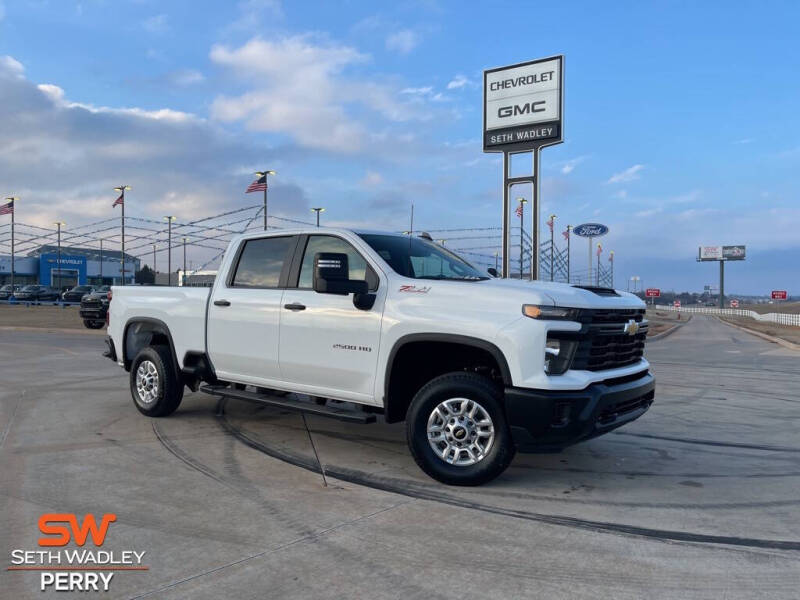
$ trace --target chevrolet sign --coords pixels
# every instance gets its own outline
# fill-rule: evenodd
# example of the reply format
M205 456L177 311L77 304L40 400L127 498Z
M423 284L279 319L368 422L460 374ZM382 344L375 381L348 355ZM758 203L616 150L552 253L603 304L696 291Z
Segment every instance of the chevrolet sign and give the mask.
M495 152L510 150L522 151L562 142L562 120L563 56L552 57L488 70L484 72L484 151Z

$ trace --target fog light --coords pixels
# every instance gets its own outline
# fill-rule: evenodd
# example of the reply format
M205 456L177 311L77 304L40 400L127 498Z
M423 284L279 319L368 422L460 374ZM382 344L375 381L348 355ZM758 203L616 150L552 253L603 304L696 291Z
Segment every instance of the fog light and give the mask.
M544 362L544 370L547 375L557 375L562 374L568 369L578 343L575 341L552 338L548 338L546 344Z

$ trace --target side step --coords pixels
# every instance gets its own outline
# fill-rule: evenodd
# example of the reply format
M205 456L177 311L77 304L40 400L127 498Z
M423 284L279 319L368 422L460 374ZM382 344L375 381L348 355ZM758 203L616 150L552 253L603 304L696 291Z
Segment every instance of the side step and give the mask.
M273 406L289 410L320 416L328 417L347 422L363 424L373 423L377 420L374 414L344 410L340 408L315 404L285 397L281 397L242 390L237 390L227 386L211 385L203 385L199 388L202 392L212 395Z

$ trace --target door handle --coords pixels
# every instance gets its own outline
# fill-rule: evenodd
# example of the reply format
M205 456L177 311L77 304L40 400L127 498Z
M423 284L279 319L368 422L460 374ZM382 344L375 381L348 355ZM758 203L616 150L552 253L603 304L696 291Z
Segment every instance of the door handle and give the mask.
M291 303L289 304L285 304L283 308L288 309L294 311L301 311L306 309L306 306L300 303Z
M222 299L218 300L215 300L213 305L218 306L225 307L230 306L231 303L229 301Z

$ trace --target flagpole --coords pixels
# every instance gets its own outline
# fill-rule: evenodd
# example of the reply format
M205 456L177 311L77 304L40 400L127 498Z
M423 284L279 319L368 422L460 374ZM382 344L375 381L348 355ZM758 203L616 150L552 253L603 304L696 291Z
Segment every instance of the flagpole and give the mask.
M121 193L120 197L112 204L112 208L116 206L118 200L122 207L121 216L121 277L122 281L121 285L125 287L125 191L132 188L128 185L121 185L114 188L114 190Z
M551 215L550 218L551 243L550 256L550 282L554 281L554 275L553 271L554 265L554 228L556 215Z
M263 201L264 223L264 230L266 231L268 227L267 220L267 187L266 183L267 177L265 174L265 184Z
M570 284L570 252L571 234L570 236L571 225L567 225L567 283Z
M11 224L11 293L9 297L14 296L15 270L15 221L16 199L12 199Z

